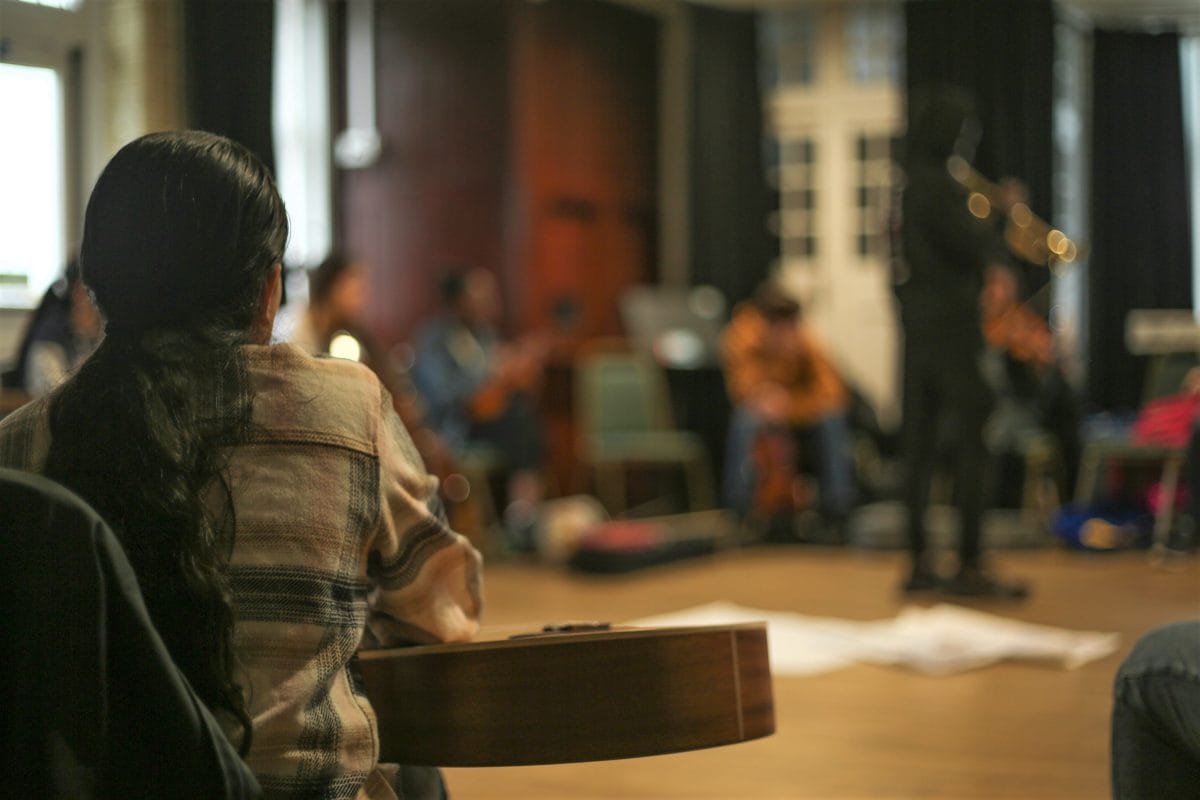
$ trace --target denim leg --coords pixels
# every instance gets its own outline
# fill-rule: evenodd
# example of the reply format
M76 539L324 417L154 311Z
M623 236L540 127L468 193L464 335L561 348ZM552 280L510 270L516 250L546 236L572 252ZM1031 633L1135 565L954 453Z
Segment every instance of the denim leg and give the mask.
M749 512L756 479L751 455L755 439L764 424L764 420L744 405L735 409L732 415L726 448L726 454L723 481L723 494L725 505L743 516Z
M816 440L819 453L819 483L823 510L832 517L844 518L851 510L856 499L856 489L853 462L850 450L850 435L844 414L836 414L823 419L811 428Z
M1119 669L1114 686L1114 706L1112 722L1112 785L1114 798L1173 798L1196 797L1200 792L1200 620L1172 624L1154 630L1141 639Z
M414 766L402 765L399 769L397 784L394 788L399 800L446 800L448 795L441 771L435 767Z

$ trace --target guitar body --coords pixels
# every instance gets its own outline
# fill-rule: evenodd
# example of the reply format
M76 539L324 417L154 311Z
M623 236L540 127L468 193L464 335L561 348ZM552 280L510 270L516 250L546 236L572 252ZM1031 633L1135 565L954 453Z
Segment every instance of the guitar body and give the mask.
M501 766L591 761L661 754L740 742L769 735L775 726L765 624L612 630L538 635L497 641L365 651L359 654L361 673L378 719L382 760L404 764L440 766Z
M751 512L767 519L783 514L791 514L797 510L794 489L797 476L797 450L795 436L788 427L780 425L765 425L756 436L751 449L751 459L754 468L755 482L752 498Z

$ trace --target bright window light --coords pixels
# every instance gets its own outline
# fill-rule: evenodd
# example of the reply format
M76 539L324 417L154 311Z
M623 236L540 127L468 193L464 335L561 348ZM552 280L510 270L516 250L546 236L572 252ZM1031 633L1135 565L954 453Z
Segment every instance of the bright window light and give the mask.
M1192 223L1192 241L1193 313L1200 322L1200 35L1181 38L1180 54L1185 135L1185 151L1188 168Z
M312 269L330 253L332 230L328 64L328 8L325 0L275 0L276 20L274 65L274 137L278 186L289 213L290 233L285 260L289 266Z
M20 109L20 113L10 114L0 129L0 306L30 306L64 268L64 224L62 118L60 78L54 69L0 63L0 99L5 109Z
M37 5L72 11L79 7L81 0L19 0L19 2L24 2Z

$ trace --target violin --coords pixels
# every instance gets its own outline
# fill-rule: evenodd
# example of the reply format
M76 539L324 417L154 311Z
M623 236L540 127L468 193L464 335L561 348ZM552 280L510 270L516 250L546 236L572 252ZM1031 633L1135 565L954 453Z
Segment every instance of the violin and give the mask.
M1053 339L1049 326L1040 316L1023 305L1014 305L997 315L984 319L984 335L990 345L1005 352L1016 361L1041 368L1048 366L1053 362Z
M981 302L983 332L988 345L1005 353L1018 363L1029 365L1039 369L1049 367L1054 361L1053 335L1047 322L1026 303L1019 302L1016 277L1008 268L994 264L987 272Z

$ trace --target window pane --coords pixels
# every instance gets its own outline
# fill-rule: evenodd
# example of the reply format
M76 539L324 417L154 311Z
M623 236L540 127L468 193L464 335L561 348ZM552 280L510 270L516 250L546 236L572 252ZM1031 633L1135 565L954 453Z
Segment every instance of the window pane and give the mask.
M820 207L820 198L816 190L817 168L815 142L808 136L780 140L778 144L780 188L780 212L774 221L773 230L780 236L783 255L791 260L811 260L818 254L817 229Z
M890 209L893 174L893 164L891 160L891 137L886 135L868 135L864 133L858 136L855 144L857 183L853 190L853 203L856 209L853 234L855 251L863 258L881 257L886 253L887 241L887 219Z
M849 74L857 83L870 83L897 79L900 71L900 54L903 37L900 5L891 3L859 2L852 7L846 21L845 35Z
M817 18L813 11L806 9L765 9L759 16L759 39L763 53L761 61L763 82L768 90L788 86L808 86L817 80Z
M54 69L0 64L0 103L6 109L20 109L20 114L10 114L0 129L0 249L0 305L29 305L64 267L62 127L59 76Z

